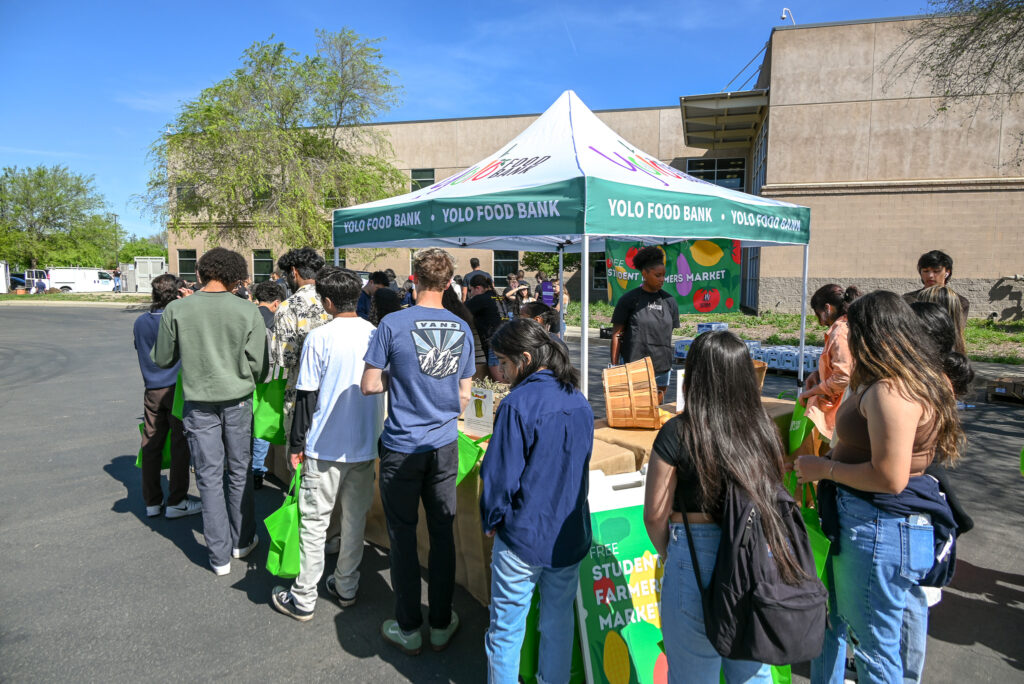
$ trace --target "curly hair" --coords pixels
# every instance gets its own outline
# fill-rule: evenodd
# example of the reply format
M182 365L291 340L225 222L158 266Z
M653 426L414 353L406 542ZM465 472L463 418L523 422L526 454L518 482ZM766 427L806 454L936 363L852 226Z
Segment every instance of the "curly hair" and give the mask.
M664 265L664 254L662 250L655 246L646 246L637 251L633 258L633 263L637 270L642 271L660 265Z
M184 286L183 282L173 274L165 273L154 278L151 283L152 289L152 302L149 311L154 312L163 309L171 302L179 298L180 296L179 288Z
M272 281L265 281L255 285L252 289L253 299L259 303L266 302L283 301L285 298L285 294L282 288L276 283Z
M285 273L289 273L293 267L297 270L300 277L307 280L314 279L317 273L326 263L324 258L312 248L308 247L290 249L278 259L277 266Z
M242 281L247 277L248 273L247 263L243 256L237 252L221 247L216 247L203 254L197 264L197 274L201 282L205 284L211 281L217 281L229 288Z

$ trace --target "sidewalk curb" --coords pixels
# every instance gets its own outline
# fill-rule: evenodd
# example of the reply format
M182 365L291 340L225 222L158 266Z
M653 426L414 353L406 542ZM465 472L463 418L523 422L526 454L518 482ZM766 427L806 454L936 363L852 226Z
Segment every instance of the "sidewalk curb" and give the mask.
M127 310L137 310L139 311L148 310L150 304L142 302L122 302L112 301L108 302L86 301L77 301L71 300L62 302L52 301L27 301L5 300L0 302L0 306L6 306L27 307L31 306L48 307L89 307L112 308L121 308Z

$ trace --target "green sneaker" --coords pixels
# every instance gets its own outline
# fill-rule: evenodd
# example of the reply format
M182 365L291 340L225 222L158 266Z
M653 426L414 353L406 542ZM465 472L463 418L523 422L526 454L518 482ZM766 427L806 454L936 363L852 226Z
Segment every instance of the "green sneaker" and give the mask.
M384 621L381 627L381 634L384 640L395 646L408 655L418 655L422 649L422 634L418 630L411 633L407 633L402 630L395 619L391 619Z
M440 629L430 628L430 642L432 650L439 652L444 650L449 644L451 639L458 630L460 622L457 615L454 610L451 613L451 619L449 624L446 628Z

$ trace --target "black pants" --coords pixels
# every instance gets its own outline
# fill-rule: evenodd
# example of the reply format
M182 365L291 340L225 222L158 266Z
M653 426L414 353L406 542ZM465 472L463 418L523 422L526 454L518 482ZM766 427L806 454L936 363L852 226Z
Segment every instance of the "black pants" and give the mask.
M455 482L458 470L458 454L457 441L434 450L412 454L394 452L380 444L380 491L390 539L390 568L392 585L396 598L396 620L403 631L414 631L422 626L420 565L417 552L417 529L419 501L423 502L430 542L428 566L429 625L441 629L449 626L455 579L455 553L453 526L456 508Z
M144 430L142 438L142 492L146 507L161 505L164 501L161 483L161 469L163 449L169 432L171 445L171 460L168 478L169 492L166 503L171 506L179 504L187 496L190 480L189 468L190 452L183 429L182 421L171 415L176 387L170 387L144 390Z

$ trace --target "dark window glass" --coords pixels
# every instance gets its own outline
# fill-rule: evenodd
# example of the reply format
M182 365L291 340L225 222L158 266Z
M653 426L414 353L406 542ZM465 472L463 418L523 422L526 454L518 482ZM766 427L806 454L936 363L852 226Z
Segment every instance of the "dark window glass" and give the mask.
M428 187L434 184L435 169L411 169L411 191L416 191L423 188Z
M492 274L494 279L495 288L503 288L507 286L507 273L518 271L519 266L518 257L519 253L516 251L494 251L493 254Z
M253 266L253 282L257 283L266 281L270 279L274 269L274 260L270 250L253 250L252 254Z
M192 282L196 281L196 270L197 252L193 249L178 249L178 274L180 278Z

